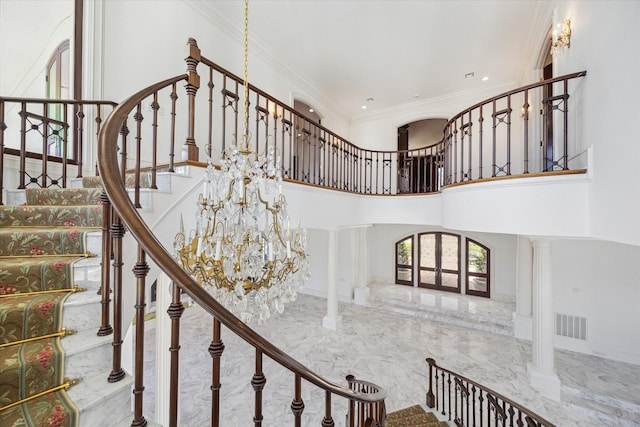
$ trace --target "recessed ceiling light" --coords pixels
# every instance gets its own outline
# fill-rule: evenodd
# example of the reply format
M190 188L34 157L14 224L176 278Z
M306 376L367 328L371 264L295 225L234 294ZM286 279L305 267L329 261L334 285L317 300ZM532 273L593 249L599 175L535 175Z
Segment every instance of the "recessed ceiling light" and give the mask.
M489 78L488 76L484 76L482 79L482 81L486 81L490 79Z
M308 112L309 111L311 113L315 112L314 111L314 109L313 108L309 108Z
M366 105L362 105L361 109L362 108L363 109L367 109L367 106Z

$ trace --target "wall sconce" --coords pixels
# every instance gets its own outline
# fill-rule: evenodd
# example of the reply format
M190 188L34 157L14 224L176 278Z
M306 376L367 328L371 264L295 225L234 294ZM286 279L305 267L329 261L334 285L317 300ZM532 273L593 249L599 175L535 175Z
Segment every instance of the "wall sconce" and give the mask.
M554 57L558 54L563 52L570 47L571 33L571 23L570 19L567 19L557 25L557 29L553 31L552 38L551 53Z
M531 106L530 104L527 104L521 108L520 117L523 120L528 120L530 116L531 110Z

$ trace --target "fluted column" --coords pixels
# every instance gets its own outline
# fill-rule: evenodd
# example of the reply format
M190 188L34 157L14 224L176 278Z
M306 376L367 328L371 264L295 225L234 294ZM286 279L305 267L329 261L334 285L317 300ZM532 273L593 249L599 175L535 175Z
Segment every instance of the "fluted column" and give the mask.
M367 228L370 226L366 226L358 227L353 230L353 244L352 244L354 259L354 269L355 273L353 277L354 279L354 303L361 305L365 305L367 303L369 294L368 281L367 248Z
M557 401L560 401L560 382L554 368L553 298L552 293L551 262L551 254L552 240L543 238L533 238L533 323L532 362L528 367L530 384L544 396Z
M533 252L531 239L524 236L518 236L517 241L516 294L516 311L514 314L514 337L530 340L532 339L532 290L533 268Z
M327 285L327 314L323 320L323 327L335 330L339 328L341 324L341 316L338 315L338 303L337 280L338 249L337 240L337 229L330 229L328 232L328 247L327 258L328 262Z
M157 279L156 288L156 332L155 355L156 360L155 367L155 373L156 377L155 384L156 407L155 416L155 422L167 426L169 425L170 387L170 355L168 350L171 346L171 318L165 315L171 303L170 287L173 286L171 280L162 272Z

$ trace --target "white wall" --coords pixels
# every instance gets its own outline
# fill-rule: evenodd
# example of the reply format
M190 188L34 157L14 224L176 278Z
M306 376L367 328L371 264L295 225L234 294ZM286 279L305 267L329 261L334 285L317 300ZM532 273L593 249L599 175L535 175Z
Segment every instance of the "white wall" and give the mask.
M582 86L584 103L570 106L581 113L580 127L576 131L580 136L582 147L594 146L593 183L590 189L589 199L593 236L636 245L640 245L640 224L637 219L640 208L640 191L636 171L640 154L640 138L634 128L638 118L637 105L640 86L637 71L640 66L640 27L637 22L640 15L640 2L618 1L555 1L557 21L571 18L572 28L571 46L565 54L554 59L554 71L557 75L587 69L588 75L583 79Z
M554 312L587 318L587 342L582 342L571 338L556 337L556 345L561 347L623 361L640 364L640 312L637 307L640 300L640 271L637 264L640 259L640 247L610 242L587 240L555 240L552 245L552 256L551 277L553 289Z
M74 18L74 0L47 0L46 2L34 0L2 0L0 4L0 57L2 61L2 71L0 75L0 95L10 97L45 97L46 84L45 79L47 63L56 48L62 41L73 38ZM70 47L71 59L73 56L73 43Z
M195 38L203 55L241 77L243 62L242 29L234 26L242 23L243 3L237 3L237 23L220 22L222 18L214 16L217 7L230 7L222 2L210 2L205 5L200 2L170 0L159 3L160 7L149 8L149 1L137 0L109 0L104 3L104 97L118 101L151 84L185 72L184 52L188 38ZM322 95L306 82L280 65L266 52L262 49L258 39L252 41L250 32L249 47L249 81L283 102L292 105L294 95L313 105L323 113L323 125L348 138L348 123L341 114L323 101Z

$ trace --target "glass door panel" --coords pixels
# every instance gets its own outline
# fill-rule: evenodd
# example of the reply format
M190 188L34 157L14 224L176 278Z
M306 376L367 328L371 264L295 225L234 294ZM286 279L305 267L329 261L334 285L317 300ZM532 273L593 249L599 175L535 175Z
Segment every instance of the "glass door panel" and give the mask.
M460 236L437 232L432 233L424 233L419 235L419 251L420 255L419 264L419 269L420 273L418 286L423 287L454 292L460 292Z
M396 284L399 284L413 286L413 236L410 236L396 243Z

